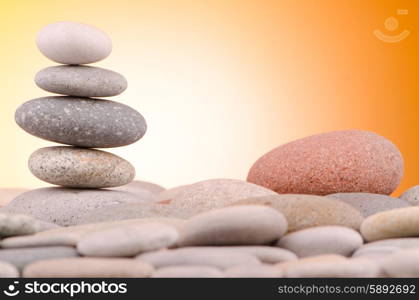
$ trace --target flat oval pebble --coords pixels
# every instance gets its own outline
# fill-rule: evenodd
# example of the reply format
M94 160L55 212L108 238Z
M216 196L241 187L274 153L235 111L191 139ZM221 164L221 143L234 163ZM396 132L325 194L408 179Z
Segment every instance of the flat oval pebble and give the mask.
M288 261L292 261L297 260L297 256L293 252L283 249L275 247L267 246L223 246L222 249L224 251L230 250L232 251L245 253L250 254L258 258L262 262L268 264L275 264ZM206 248L212 248L210 247L201 247L201 249Z
M120 204L110 207L103 207L96 210L88 213L81 217L80 223L82 224L102 222L109 221L116 221L129 219L144 218L169 217L173 214L171 209L168 205L155 203L126 203L124 204Z
M153 278L221 278L225 276L221 271L216 268L207 266L191 266L187 265L185 266L176 266L164 267L157 270L153 273Z
M366 217L374 214L380 212L398 208L407 207L411 206L409 202L404 200L392 197L386 195L367 193L338 193L327 195L327 197L332 197L340 200L350 205L360 211L362 215Z
M351 228L358 230L364 218L356 209L345 203L336 199L321 196L292 194L284 194L282 195L273 195L269 196L244 199L236 202L232 205L264 205L276 209L284 215L288 222L288 231L290 232L316 226L333 225L338 225Z
M199 214L188 220L182 230L178 245L183 246L206 245L261 245L270 243L280 238L287 230L287 222L282 214L275 210L265 206L249 205L233 206L214 210Z
M419 205L419 185L417 185L405 191L400 197L400 199L407 201L412 205Z
M226 269L236 265L261 265L260 261L253 255L241 252L237 252L230 250L225 251L222 248L218 249L204 247L202 250L200 247L185 247L187 248L182 248L149 252L138 255L136 258L151 264L156 268L180 265L202 265L211 266L220 269Z
M16 110L15 119L18 125L27 132L40 138L58 143L90 148L104 148L117 147L131 144L137 141L145 134L147 126L145 120L142 115L132 108L128 106L114 101L89 98L81 98L66 96L54 96L34 99L24 103Z
M363 244L363 240L360 234L353 229L340 226L319 226L296 231L288 234L281 238L277 244L277 246L291 251L301 257L311 256L323 254L338 254L344 256L348 256L350 255Z
M115 205L123 203L146 202L155 200L152 194L146 191L143 195L133 194L128 192L108 190L78 189L62 188L40 188L24 193L12 200L8 205L1 208L0 212L30 215L40 220L64 226L68 226L80 224L81 219L85 213L107 206Z
M112 47L112 43L108 35L99 29L90 25L75 22L65 21L50 24L41 29L37 36L36 43L39 50L48 58L59 63L73 65L93 63L104 59L111 53Z
M248 265L238 265L240 266L235 266L225 270L225 276L231 278L279 278L283 277L283 271L279 268L275 266L269 265L250 266Z
M323 195L346 192L365 192L381 194L390 194L399 186L403 173L403 159L398 149L392 142L381 136L368 131L354 130L343 130L314 135L285 144L274 149L257 160L249 171L247 180L251 182L273 190L279 193L311 194Z
M402 237L411 237L419 235L419 207L412 206L414 207L401 208L383 212L370 216L363 221L361 228L361 233L366 241L371 241Z
M98 67L80 66L53 66L40 70L35 77L35 82L37 86L46 91L58 94L81 97L106 97L120 95L127 87L127 82L123 75L116 72Z
M188 218L202 212L208 211L217 208L221 208L241 199L252 197L271 195L277 194L270 190L241 180L231 179L212 179L178 187L164 191L157 197L157 202L170 205L171 212L171 217Z
M55 232L57 233L45 234L37 234L24 236L12 237L7 238L0 241L0 247L5 249L10 248L20 248L37 247L60 246L73 246L77 245L78 240L81 238L79 234L75 233L65 232Z
M99 150L62 146L55 146L38 149L29 157L29 170L39 179L52 184L73 188L101 188L121 186L132 181L135 176L135 168L127 161L114 154Z
M419 248L419 237L414 237L410 238L399 238L379 240L372 242L367 243L360 247L353 255L354 256L355 256L361 252L366 251L364 250L374 249L379 250L377 249L384 248L390 250L390 249L394 249L394 250L390 252L412 248Z
M55 258L70 257L74 257L78 256L76 250L72 247L35 247L31 248L7 249L0 249L0 261L5 261L10 263L17 267L20 270L25 266L35 261Z
M133 256L143 252L162 249L174 245L178 239L179 235L177 230L173 227L160 224L142 224L138 225L127 225L114 228L106 229L85 235L77 244L77 251L84 256L114 257Z
M0 278L15 278L19 277L19 272L17 268L13 265L9 263L4 261L0 261Z
M38 221L30 216L27 215L15 214L0 213L0 236L1 238L13 236L26 235L32 234L39 231L40 225Z
M363 259L352 260L348 259L340 260L335 260L333 259L329 261L325 260L317 261L314 260L310 261L305 261L303 260L291 263L283 270L285 277L291 278L318 277L325 277L329 278L334 277L342 277L346 278L355 277L378 277L381 270L379 264L373 260Z
M384 273L389 277L406 277L410 278L415 277L419 277L419 248L415 248L411 249L395 252L394 254L386 256L380 263L382 269Z
M91 278L135 278L150 277L154 270L154 268L149 264L139 260L128 259L124 258L68 258L64 259L53 259L35 262L27 266L23 271L23 277L32 278Z

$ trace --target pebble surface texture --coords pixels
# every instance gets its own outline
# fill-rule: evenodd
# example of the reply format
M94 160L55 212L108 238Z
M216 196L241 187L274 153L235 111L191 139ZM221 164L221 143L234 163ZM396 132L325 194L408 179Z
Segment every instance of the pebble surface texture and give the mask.
M7 262L0 261L0 278L14 278L19 277L19 272L17 268L13 265Z
M348 227L358 230L364 218L359 211L345 203L336 199L321 196L292 194L285 194L281 195L273 195L269 196L244 199L236 202L232 205L264 205L276 209L284 215L288 222L288 231L291 232L314 226L337 225Z
M34 99L24 103L16 110L15 119L18 125L27 132L40 138L54 142L82 147L97 148L102 148L117 147L132 144L141 138L146 132L146 122L142 115L130 107L123 104L108 100L79 98L75 97L59 96L53 96Z
M238 265L260 265L261 263L256 257L250 254L241 252L237 252L229 250L226 251L221 248L210 248L206 247L201 249L200 247L190 247L186 248L183 248L167 250L163 250L145 253L138 256L136 258L151 264L156 268L180 265L200 265L204 264L207 266L212 266L221 269L226 269Z
M26 215L12 214L8 214L0 213L0 237L2 238L6 237L23 235L27 235L35 233L40 230L40 225L38 221L31 217Z
M145 190L149 191L152 195L157 195L165 190L165 188L161 186L154 183L143 181L137 180L135 180L121 187L117 187L112 190L121 190L130 192L134 193L137 191L141 191Z
M269 265L249 266L243 265L239 265L241 266L236 266L225 270L225 276L233 278L279 278L283 277L283 273L281 269L277 267Z
M64 277L69 278L79 277L88 278L92 277L99 278L103 278L107 277L112 278L129 278L134 277L138 278L145 277L150 277L154 270L150 264L137 260L121 258L68 258L64 259L53 259L35 262L27 266L23 271L23 277L32 278L45 278L49 277L60 278Z
M164 204L148 203L123 203L125 204L120 204L110 207L103 207L87 213L79 219L81 224L94 223L109 221L114 221L130 219L141 218L166 217L170 217L177 214L172 212L169 206Z
M369 131L353 130L344 130L310 136L278 147L263 156L255 162L249 172L247 180L251 182L273 190L279 193L291 193L324 195L345 192L365 192L381 194L390 194L396 189L400 182L403 174L403 159L397 147L391 142L383 137Z
M400 199L407 201L413 205L419 205L419 185L417 185L405 191L400 197Z
M388 254L402 250L412 248L419 248L419 238L397 238L395 239L390 239L380 240L372 242L365 244L359 248L353 253L353 257L368 255L381 254Z
M224 274L219 270L213 267L195 265L197 266L191 266L185 265L187 266L174 266L161 268L157 270L154 273L152 277L155 278L219 278L224 277Z
M392 197L386 195L366 193L337 193L326 196L328 197L332 197L340 200L350 205L358 210L366 217L374 214L380 212L398 208L407 207L411 206L408 201Z
M60 146L37 149L29 158L29 170L38 178L49 183L66 187L77 188L102 188L120 186L128 183L132 181L135 175L135 169L129 162L113 154L98 150Z
M110 38L102 31L90 25L80 23L64 21L66 22L59 22L47 25L39 32L36 41L37 46L41 52L48 58L58 63L73 65L94 63L107 57L112 52L112 43Z
M294 262L284 270L284 277L296 278L313 277L345 277L343 278L352 277L377 277L380 273L380 268L379 264L371 260L364 259L352 260L347 259L343 260L332 260L328 261L304 261Z
M398 252L393 254L386 257L381 264L383 270L385 274L391 277L419 277L419 247L414 249L410 249Z
M142 252L157 250L174 245L178 239L178 231L173 227L160 224L142 224L138 225L129 225L97 231L86 235L78 242L77 247L78 252L85 256L113 257L124 256L134 256Z
M35 77L35 82L37 86L46 91L58 94L82 97L106 97L120 95L127 87L127 82L123 75L116 72L98 67L80 66L53 66L40 70Z
M360 234L356 231L349 228L338 226L319 226L301 230L288 234L281 238L277 244L280 247L292 251L300 257L313 256L323 254L338 254L344 256L348 256L350 255L363 244L363 240Z
M409 207L407 208L401 208L383 212L373 215L365 219L361 227L361 233L366 240L369 241L402 237L411 237L419 235L419 207Z
M186 222L182 231L181 237L178 243L181 246L216 245L261 245L270 243L279 239L287 230L287 222L282 214L275 210L268 207L260 206L245 205L241 206L233 206L214 210L197 215L193 217Z
M254 197L270 195L277 195L273 191L241 180L231 179L212 179L178 187L164 191L158 196L157 201L160 203L168 204L172 212L172 217L187 218L202 212L217 208L221 208L236 201L250 197Z
M104 190L80 189L58 188L43 188L30 191L20 195L11 201L8 205L1 208L0 212L23 214L31 215L39 220L53 223L62 226L78 225L82 217L85 213L107 206L125 203L143 202L154 201L153 196L147 191L141 195L122 191Z
M75 249L71 247L35 247L31 248L11 249L0 249L0 261L4 261L8 262L12 264L20 270L27 265L35 261L40 260L55 258L70 257L74 257L78 256L78 255Z

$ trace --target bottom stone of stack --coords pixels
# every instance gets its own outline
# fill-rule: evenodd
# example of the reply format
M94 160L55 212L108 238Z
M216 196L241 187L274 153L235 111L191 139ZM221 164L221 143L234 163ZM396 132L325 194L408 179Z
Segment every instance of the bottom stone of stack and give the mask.
M116 155L103 151L92 149L80 148L68 146L53 146L39 149L32 154L29 159L29 170L38 178L49 183L66 187L79 188L102 188L122 186L131 182L135 176L135 168L127 161Z

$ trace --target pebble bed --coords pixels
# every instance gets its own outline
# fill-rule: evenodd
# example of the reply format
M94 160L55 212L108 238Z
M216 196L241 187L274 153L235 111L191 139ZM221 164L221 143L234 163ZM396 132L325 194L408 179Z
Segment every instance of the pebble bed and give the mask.
M29 157L29 168L37 178L58 186L32 190L14 189L0 189L0 277L181 277L185 278L206 277L230 278L249 277L291 278L296 277L419 277L419 186L410 188L398 198L390 196L399 185L403 175L403 159L401 153L391 141L375 133L361 130L343 130L309 136L275 148L258 159L249 169L247 180L216 178L168 189L153 183L133 180L135 173L134 167L122 158L94 148L119 147L137 142L146 132L146 121L136 110L121 103L90 97L110 97L121 93L128 87L125 78L116 72L86 65L102 60L111 53L112 42L104 32L90 25L71 22L58 22L44 27L37 37L37 47L47 58L64 65L49 67L40 71L35 77L36 84L45 91L62 95L39 98L25 103L16 110L16 121L21 128L34 136L69 146L57 146L39 149Z

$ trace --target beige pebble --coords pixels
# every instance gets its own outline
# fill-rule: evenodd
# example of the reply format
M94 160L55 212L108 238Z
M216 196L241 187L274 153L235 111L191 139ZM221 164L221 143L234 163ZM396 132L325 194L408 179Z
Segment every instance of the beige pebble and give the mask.
M224 269L237 265L259 265L260 261L254 256L250 254L228 250L216 249L207 249L209 248L200 249L200 247L186 247L188 248L183 248L150 252L138 255L136 258L151 264L156 268L178 265L203 265Z
M188 218L200 213L214 209L221 208L241 199L252 197L271 195L277 194L269 189L244 181L235 179L211 179L184 186L177 187L164 191L158 195L157 202L170 205L171 217Z
M149 264L139 260L128 259L124 258L68 258L66 259L54 259L35 262L27 266L23 271L23 277L36 278L44 278L49 277L53 278L70 277L97 277L101 278L110 277L116 278L137 277L150 277L154 270L153 267Z
M8 262L4 261L0 261L0 278L15 278L19 277L19 272L17 268L12 264Z
M176 243L179 235L177 230L173 227L160 224L141 224L139 225L127 225L98 231L87 234L78 242L77 247L78 252L85 256L113 257L126 256L133 256L143 252L151 251L169 247Z
M225 270L226 277L235 278L279 278L283 277L283 271L279 268L275 266L269 265L250 266L248 265L238 265L240 266L235 266Z
M347 259L322 259L320 260L302 260L292 263L283 269L285 277L293 278L304 277L377 277L380 273L380 268L379 264L372 260L364 259L351 260Z
M32 234L38 231L41 227L40 222L32 217L27 215L19 214L0 213L0 237L5 237L25 235Z
M85 235L94 232L118 227L128 225L138 225L143 224L156 223L175 227L179 230L186 221L182 219L166 218L145 218L143 219L135 219L98 223L64 227L38 233L33 235L14 237L5 239L0 242L0 246L4 248L14 248L48 246L76 246L79 240Z
M288 261L292 261L297 260L297 256L293 252L283 249L275 247L267 246L225 246L220 249L227 250L232 250L232 251L245 253L253 255L258 258L262 262L268 264L275 264ZM200 247L203 248L215 248L213 247Z
M419 247L410 249L398 251L393 254L386 256L381 262L381 266L385 274L390 277L419 277Z
M76 233L66 232L56 232L58 233L44 234L37 234L25 236L12 237L1 240L0 245L1 248L22 248L29 247L52 246L75 246L80 238L80 235Z
M178 243L181 246L206 245L258 245L267 244L276 240L282 236L287 230L287 222L282 214L273 209L264 206L250 205L245 205L241 206L235 206L217 209L194 216L186 223L181 233L180 239Z
M268 206L279 211L284 215L288 222L288 231L295 231L310 227L332 225L337 225L351 228L358 230L364 218L361 213L349 205L339 200L322 196L290 194L283 194L281 195L275 195L260 197L254 197L238 201L233 205L247 205L251 204Z
M367 241L371 241L402 237L406 237L419 236L419 207L413 207L401 208L383 212L372 215L365 219L361 227L361 233Z
M77 257L78 255L76 251L73 247L68 247L60 246L58 247L33 247L29 248L7 249L0 249L0 261L6 261L16 266L19 270L23 269L27 265L33 262L41 260L60 258Z
M225 276L221 271L216 268L203 265L203 266L196 265L196 266L191 265L191 266L188 265L184 266L176 266L164 267L157 270L153 273L152 277L155 278L220 278Z
M360 234L354 230L350 228L339 226L320 226L316 227L308 228L290 233L281 238L277 244L280 247L291 251L301 257L325 254L339 254L344 256L348 256L363 244L363 240Z

